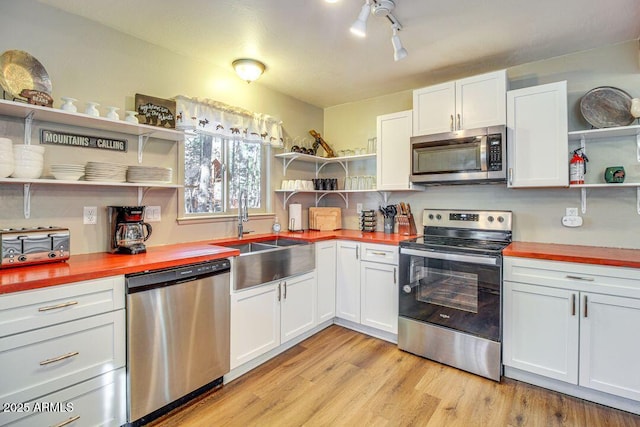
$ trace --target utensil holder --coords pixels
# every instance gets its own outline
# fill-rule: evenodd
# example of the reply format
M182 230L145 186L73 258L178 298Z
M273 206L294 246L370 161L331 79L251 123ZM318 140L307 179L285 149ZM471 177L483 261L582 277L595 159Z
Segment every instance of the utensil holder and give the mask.
M394 216L387 216L389 217L384 217L384 233L391 234L394 232L395 218Z

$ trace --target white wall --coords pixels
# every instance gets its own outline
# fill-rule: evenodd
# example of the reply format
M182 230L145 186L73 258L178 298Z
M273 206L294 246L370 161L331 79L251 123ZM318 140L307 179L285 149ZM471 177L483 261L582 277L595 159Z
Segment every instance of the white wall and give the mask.
M402 200L410 203L414 212L420 213L424 208L498 209L511 210L514 214L514 240L634 248L640 248L640 216L637 212L636 188L609 188L588 190L587 206L583 228L569 229L562 226L560 221L567 207L580 207L580 191L573 189L507 189L505 185L463 185L453 186L427 187L423 193L393 193L389 202L394 203ZM633 97L640 97L640 69L637 40L616 45L515 67L507 70L511 89L564 80L568 82L569 131L590 128L581 116L579 106L580 98L590 89L600 86L613 86L625 90ZM337 148L362 146L368 138L375 135L376 116L412 108L412 91L405 91L381 97L325 108L325 132L328 141L334 141ZM627 182L640 182L640 166L636 159L636 147L635 138L623 141L616 140L588 147L589 158L587 182L603 182L602 175L606 166L623 165L627 172ZM381 196L350 196L349 207L344 213L344 222L353 228L357 227L356 203L363 203L365 209L378 207L382 202Z
M289 138L306 137L309 129L322 130L324 113L321 109L269 89L258 81L249 85L240 79L229 69L217 68L204 62L195 61L76 16L43 5L34 0L0 0L0 52L15 49L27 51L43 64L52 81L54 105L58 109L62 95L80 99L78 105L82 110L86 101L119 107L123 118L125 110L133 109L135 93L167 98L180 94L195 97L212 99L276 117L282 120L285 133ZM0 186L0 228L24 226L55 225L70 228L72 235L71 253L101 252L107 250L106 205L136 205L137 189L70 186L32 186L31 219L23 219L22 185L4 185ZM236 220L204 224L176 225L178 205L177 190L155 189L146 193L142 204L161 206L163 221L153 224L154 232L147 244L154 245L210 239L233 235L236 231ZM45 163L83 163L87 161L109 161L137 165L137 139L129 135L113 134L37 123L32 136L34 143L39 141L39 128L67 130L86 134L129 138L130 150L125 154L79 148L46 146ZM177 145L151 139L145 150L144 164L177 167ZM19 143L23 138L23 124L20 120L1 118L0 123L0 136L7 136ZM99 210L99 224L95 226L82 225L82 206L97 206ZM261 232L269 232L273 218L260 220L252 219L246 229ZM281 163L273 160L273 185L279 187L282 175ZM278 216L287 221L279 197L274 204Z

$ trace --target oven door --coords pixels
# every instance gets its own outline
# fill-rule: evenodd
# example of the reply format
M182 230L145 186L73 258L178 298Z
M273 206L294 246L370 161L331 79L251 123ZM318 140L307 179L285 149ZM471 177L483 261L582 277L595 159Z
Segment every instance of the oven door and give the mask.
M399 316L452 329L494 341L501 341L501 298L502 264L501 256L495 256L438 252L401 247L399 265L400 278L399 301Z

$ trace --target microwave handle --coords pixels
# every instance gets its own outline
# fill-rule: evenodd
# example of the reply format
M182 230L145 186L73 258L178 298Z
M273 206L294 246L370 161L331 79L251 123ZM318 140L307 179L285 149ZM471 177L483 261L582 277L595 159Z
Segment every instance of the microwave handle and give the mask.
M481 137L480 144L480 159L481 171L487 171L488 169L487 159L488 143L488 139L486 135L485 135Z

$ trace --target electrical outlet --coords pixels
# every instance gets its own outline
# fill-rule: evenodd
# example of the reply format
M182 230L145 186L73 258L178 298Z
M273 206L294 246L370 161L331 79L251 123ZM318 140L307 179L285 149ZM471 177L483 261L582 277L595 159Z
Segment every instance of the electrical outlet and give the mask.
M86 207L86 205L83 209L83 224L92 225L93 225L97 224L97 207L93 206L94 207Z
M161 207L159 206L147 206L145 209L145 220L148 222L160 222L161 220Z
M361 203L357 203L356 206L356 211L358 214L362 212L363 208L363 204Z
M578 208L566 208L566 211L565 215L568 216L577 216L579 215Z

